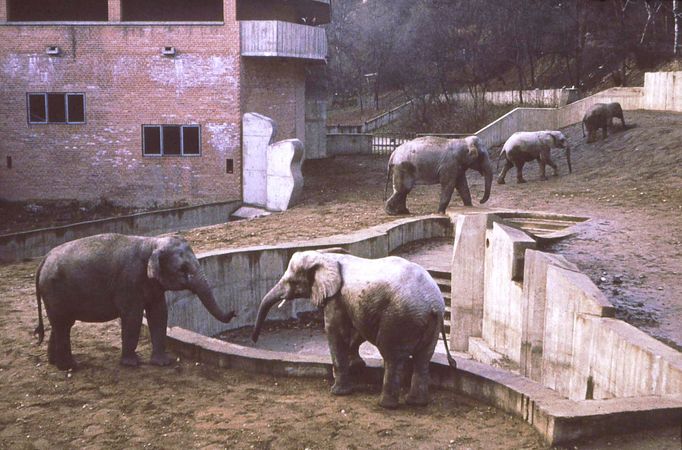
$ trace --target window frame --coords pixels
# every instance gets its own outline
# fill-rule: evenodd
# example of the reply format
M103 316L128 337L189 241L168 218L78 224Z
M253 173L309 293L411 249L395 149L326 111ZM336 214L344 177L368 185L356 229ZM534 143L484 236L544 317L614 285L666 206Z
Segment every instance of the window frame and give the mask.
M83 92L27 92L26 95L27 123L31 125L66 124L71 125L87 124L86 114L86 94ZM64 99L64 111L66 120L64 122L56 121L49 121L49 116L48 95L55 94L63 95ZM83 103L83 121L71 121L69 115L69 96L81 96ZM31 121L31 107L30 100L31 96L42 96L44 104L44 112L45 121Z
M202 157L202 139L201 124L187 124L183 125L177 124L143 124L141 127L142 153L143 157L157 158L180 157ZM164 153L163 136L163 127L180 127L180 154L175 153L169 154ZM145 128L159 128L159 141L160 153L146 153ZM197 143L198 153L192 153L186 154L184 148L184 132L185 128L196 128L198 141Z

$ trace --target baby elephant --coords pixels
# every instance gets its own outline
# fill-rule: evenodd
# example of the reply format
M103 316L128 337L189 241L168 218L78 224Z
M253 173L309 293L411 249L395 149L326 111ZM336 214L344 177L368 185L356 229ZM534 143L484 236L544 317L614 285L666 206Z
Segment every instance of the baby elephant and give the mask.
M591 106L586 112L583 117L582 126L583 137L585 137L585 129L587 129L587 144L596 141L596 134L599 129L602 129L602 134L604 139L608 136L607 128L613 127L613 117L621 119L623 130L626 126L624 119L622 107L618 102L605 103L597 103Z
M217 305L209 285L189 244L183 239L176 237L141 237L116 234L103 234L67 242L53 249L45 256L36 273L36 290L39 324L35 330L39 344L43 342L44 332L41 305L41 297L44 302L51 329L48 345L48 361L62 370L75 369L76 365L72 355L69 332L76 321L100 322L121 318L122 349L121 365L136 366L140 363L136 351L144 312L146 313L152 345L151 364L168 365L173 361L165 352L167 309L164 292L187 289L195 293L213 316L223 322L229 322L236 314L232 311L225 313Z
M535 132L516 132L506 141L502 149L498 158L498 167L500 158L504 157L506 161L502 171L499 175L497 180L498 184L505 184L505 178L507 173L512 166L516 166L517 180L518 183L525 183L522 172L525 163L535 160L539 163L541 180L546 180L545 168L547 164L553 168L555 177L558 173L556 164L552 161L550 152L552 148L560 148L565 149L569 172L572 172L570 153L570 147L566 138L560 131L537 131Z
M456 363L449 353L443 327L444 301L438 286L425 269L418 265L398 257L366 259L327 250L298 252L293 255L286 271L280 280L261 301L252 337L255 343L270 308L282 299L309 298L314 305L324 309L324 323L333 364L334 384L331 391L333 395L345 395L353 392L348 373L352 367L364 367L365 363L359 356L359 347L366 340L376 346L383 357L385 369L380 405L386 408L398 407L401 373L411 356L414 365L410 391L406 399L408 404L423 405L428 404L429 366L440 332L443 337L450 365L456 368Z

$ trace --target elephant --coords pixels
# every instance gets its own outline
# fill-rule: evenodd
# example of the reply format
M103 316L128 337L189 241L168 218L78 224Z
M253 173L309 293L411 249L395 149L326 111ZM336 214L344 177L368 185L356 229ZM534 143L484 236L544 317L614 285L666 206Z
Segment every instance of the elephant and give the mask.
M485 203L490 195L493 173L488 151L478 137L470 136L463 139L448 139L440 137L428 136L430 137L420 137L402 144L393 152L389 160L385 192L392 175L393 183L393 193L385 204L385 210L388 215L409 214L406 204L407 196L416 184L441 184L441 189L438 213L444 213L456 188L465 206L472 206L471 197L466 177L466 170L473 169L479 172L485 178L485 192L479 203Z
M209 284L189 244L184 239L173 236L150 237L130 236L112 233L92 236L71 241L54 248L41 261L35 277L39 323L34 332L40 345L45 335L42 315L41 298L44 303L51 329L48 345L48 361L61 370L77 369L77 365L71 353L70 331L75 322L104 322L121 318L122 349L121 364L127 366L138 366L140 362L136 352L144 312L147 318L152 346L151 364L162 366L169 365L173 360L165 353L165 343L168 312L164 295L165 291L189 290L196 294L210 313L221 322L229 322L235 315L235 311L223 312L216 302Z
M506 161L502 171L497 178L497 184L505 184L505 178L507 173L512 166L516 166L517 180L518 183L525 183L522 172L524 164L530 161L537 160L540 168L540 176L541 180L546 180L545 168L547 164L553 168L555 177L558 173L557 167L551 158L551 148L560 148L565 149L569 173L572 172L570 153L570 147L564 134L559 131L548 131L522 132L517 132L508 138L503 147L498 158L498 167L500 159L503 155Z
M393 256L377 259L366 259L330 250L322 251L311 250L294 253L282 278L262 299L252 335L253 342L257 341L265 319L271 307L282 299L309 298L313 305L324 310L325 330L332 359L334 382L330 392L334 395L348 395L353 389L349 377L351 371L366 366L358 351L363 341L368 341L377 347L384 361L385 368L382 391L379 404L387 409L398 407L402 370L411 357L413 364L410 391L406 398L407 404L422 405L428 404L429 366L440 332L443 337L450 366L456 369L456 363L450 354L444 332L444 300L438 286L425 269L402 258Z
M606 104L602 103L595 103L585 113L582 120L582 127L583 137L585 137L585 129L587 129L587 138L586 142L589 143L596 140L596 134L597 130L602 129L603 139L607 138L607 128L610 121L610 114Z

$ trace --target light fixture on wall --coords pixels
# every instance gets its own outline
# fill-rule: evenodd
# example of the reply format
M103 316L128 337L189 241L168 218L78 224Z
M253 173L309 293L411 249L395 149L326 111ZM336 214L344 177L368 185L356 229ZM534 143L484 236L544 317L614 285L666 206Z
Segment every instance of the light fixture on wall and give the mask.
M58 56L61 54L61 50L60 47L56 46L48 46L46 49L46 54L52 56Z
M176 55L176 51L175 47L170 46L166 46L162 48L162 55L166 56L173 57Z

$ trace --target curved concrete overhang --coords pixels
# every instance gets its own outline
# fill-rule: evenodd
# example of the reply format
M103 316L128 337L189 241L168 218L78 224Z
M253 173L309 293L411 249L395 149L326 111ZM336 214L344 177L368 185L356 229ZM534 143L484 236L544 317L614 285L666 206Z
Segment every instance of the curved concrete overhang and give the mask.
M453 222L446 216L427 216L400 220L347 235L277 245L213 251L197 255L210 280L218 280L214 290L222 308L237 308L238 316L229 324L221 324L206 313L187 291L167 294L169 309L168 343L181 356L207 364L281 376L316 377L333 378L330 355L305 355L247 347L210 337L223 331L253 325L259 300L282 275L292 254L297 251L322 248L341 247L358 256L377 258L386 256L402 245L423 239L453 237ZM534 427L551 445L598 435L678 424L682 418L682 394L591 400L572 400L528 378L472 359L464 353L456 354L457 370L450 368L444 355L436 352L431 365L431 382L434 386L470 396L500 408L521 418ZM365 357L367 367L361 375L362 381L380 383L382 378L382 361ZM271 315L271 319L295 317L297 313L311 308L292 306L300 302L289 302L285 307ZM229 278L230 269L246 268L234 278ZM240 297L237 303L230 296ZM507 219L514 216L508 212Z

